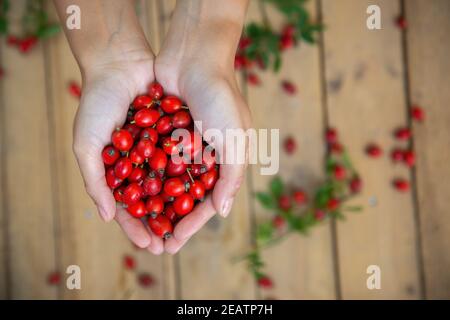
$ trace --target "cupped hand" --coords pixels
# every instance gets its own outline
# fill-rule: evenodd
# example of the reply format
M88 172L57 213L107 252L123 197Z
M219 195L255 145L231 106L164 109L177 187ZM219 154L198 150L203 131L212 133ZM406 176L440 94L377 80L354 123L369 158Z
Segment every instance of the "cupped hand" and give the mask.
M141 221L130 216L121 206L117 205L111 191L106 183L104 166L101 155L103 148L111 142L111 134L115 128L122 126L126 119L128 109L135 96L146 92L146 86L154 80L153 63L153 55L144 53L137 59L128 59L124 61L103 62L87 69L88 71L83 74L83 87L81 101L74 124L74 140L73 147L85 184L86 190L95 203L103 220L108 221L115 219L133 243L142 248L148 247L149 251L158 254L163 253L163 243L161 239L153 235L149 229Z
M155 79L163 85L166 94L173 94L182 98L189 108L194 121L201 121L202 132L208 129L218 129L224 136L227 129L248 129L251 125L250 112L238 88L233 67L233 56L222 65L202 54L173 54L171 48L163 48L162 52L158 55L155 61ZM178 223L175 228L173 237L165 241L164 246L168 253L176 253L187 241L193 235L216 213L226 217L230 211L236 194L244 178L246 164L220 164L220 176L211 195ZM218 141L214 142L216 150L221 150L225 153L227 146L224 138L223 142ZM223 154L218 157L223 159Z

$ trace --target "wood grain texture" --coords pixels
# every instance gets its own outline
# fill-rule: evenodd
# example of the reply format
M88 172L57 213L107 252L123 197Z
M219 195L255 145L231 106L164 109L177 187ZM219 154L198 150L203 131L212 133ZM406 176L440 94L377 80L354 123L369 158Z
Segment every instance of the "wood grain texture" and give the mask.
M0 78L0 299L7 299L8 297L9 284L8 273L8 225L6 213L7 212L6 191L4 187L6 180L6 168L5 164L6 142L5 136L6 120L4 105L4 96L3 83L6 71L3 66L4 66L2 59L0 59L0 67L3 71L3 75ZM0 43L0 57L2 57L3 43Z
M248 188L245 183L235 199L233 210L225 221L217 215L211 219L203 229L193 236L177 256L179 269L179 298L186 299L254 299L254 285L250 276L245 269L245 265L232 263L233 258L247 249L250 239L249 235L250 225L247 202L248 194ZM162 35L166 34L170 21L172 11L175 5L175 1L158 1L161 3Z
M445 0L422 1L418 0L405 1L406 13L409 24L407 32L407 53L409 64L411 103L422 105L426 113L426 121L422 124L414 123L414 145L417 155L417 166L416 171L422 241L427 299L450 299L450 224L449 207L447 201L450 197L450 173L449 169L450 157L449 147L450 143L450 110L448 105L450 100L450 64L449 60L450 44L449 40L450 26L450 2Z
M166 254L156 257L147 251L143 251L138 258L139 266L144 270L151 270L157 276L156 281L156 285L160 287L160 299L175 299L177 290L176 276L175 259L171 256ZM149 42L156 55L155 50L159 50L161 40L160 35L160 29L164 25L160 22L161 10L160 5L157 0L147 1L144 0L142 6L142 12L140 16L142 26ZM148 289L140 288L141 297L146 297Z
M271 70L259 73L262 83L260 87L248 86L248 100L252 110L255 128L280 128L280 166L279 175L295 188L301 188L308 192L312 192L324 178L323 169L324 150L322 137L324 129L321 96L319 47L302 44L298 48L287 50L283 55L283 65L279 73L275 74ZM267 293L265 289L262 296L273 296L280 299L335 299L335 285L329 224L327 223L315 229L308 237L294 235L285 240L281 244L267 250L264 255L264 259L267 263L267 272L274 279L275 287ZM273 176L261 176L260 166L254 166L252 173L255 189L264 192ZM281 30L284 18L272 7L268 4L265 11L268 19L275 30ZM297 151L292 155L288 155L284 152L282 142L289 136L293 137L297 144ZM257 21L261 19L261 12L257 1L250 3L249 20ZM292 96L285 93L281 86L282 80L289 80L297 87L298 93ZM260 205L256 204L257 221L269 217L274 214L263 209ZM308 8L314 18L316 14L315 2L311 1Z
M43 66L44 54L40 44L31 54L21 55L15 48L5 48L2 52L1 62L8 70L7 81L3 81L3 113L5 117L3 130L5 143L3 152L4 182L4 196L8 201L7 210L9 254L8 258L9 270L14 270L10 274L10 299L42 299L57 298L57 288L46 285L46 276L56 268L55 257L53 191L51 181L51 172L52 166L49 155L49 140L45 78L45 71ZM11 17L20 17L25 1L14 1L11 8ZM12 33L17 32L13 27Z
M48 41L47 56L48 79L50 84L51 108L50 118L52 122L54 141L54 170L57 174L59 226L60 269L64 272L68 265L75 264L80 266L82 273L82 290L69 290L62 287L61 298L68 299L160 299L164 297L164 281L161 281L162 273L162 259L158 257L153 257L146 250L138 251L125 236L120 228L113 222L106 224L99 217L96 209L91 199L87 196L77 163L72 151L72 132L73 122L79 101L68 93L68 85L72 80L81 83L79 70L69 48L66 38L62 33ZM156 280L155 285L148 289L143 289L138 285L137 274L143 272L151 274ZM123 257L126 253L135 257L138 262L137 272L126 271L123 264ZM52 18L57 19L52 7Z
M354 202L364 204L364 213L350 217L347 222L338 225L339 264L342 287L342 295L344 299L364 298L405 299L422 297L419 283L412 195L394 191L391 185L392 178L399 176L409 178L409 170L403 166L393 166L388 156L376 160L368 158L363 151L369 142L377 142L388 155L393 147L401 144L393 140L392 133L395 128L406 125L407 117L405 110L404 73L402 62L401 34L393 22L400 10L399 1L365 1L353 0L335 1L323 0L323 17L327 29L324 35L325 43L325 62L328 99L328 112L331 125L337 128L344 144L348 147L350 154L362 176L365 187L363 194ZM382 14L382 30L369 31L366 26L366 8L372 4L380 6ZM367 277L366 270L369 265L378 265L381 269L381 290L368 290L366 283Z

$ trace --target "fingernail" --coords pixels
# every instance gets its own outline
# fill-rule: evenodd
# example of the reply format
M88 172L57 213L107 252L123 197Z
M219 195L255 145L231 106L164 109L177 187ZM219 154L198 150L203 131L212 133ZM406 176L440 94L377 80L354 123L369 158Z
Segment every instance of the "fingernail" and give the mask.
M221 213L220 213L222 217L226 218L230 212L231 210L234 199L235 198L231 198L227 200L226 200L223 205L222 208Z

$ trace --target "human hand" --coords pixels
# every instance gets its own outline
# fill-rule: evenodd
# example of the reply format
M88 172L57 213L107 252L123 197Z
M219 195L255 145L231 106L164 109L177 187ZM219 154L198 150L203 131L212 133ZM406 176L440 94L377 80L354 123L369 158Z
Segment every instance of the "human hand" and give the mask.
M248 108L239 91L235 77L233 64L235 48L226 48L229 42L218 40L213 28L206 28L206 34L197 33L189 36L189 40L178 40L179 34L169 32L169 37L160 53L155 60L155 72L156 80L161 83L167 93L179 96L188 104L193 120L202 122L202 130L213 129L219 129L225 138L226 129L247 129L251 126L250 113ZM188 215L183 218L176 226L173 237L165 241L164 245L165 251L174 254L217 212L225 218L230 212L234 197L238 190L244 178L246 164L221 164L219 178L212 193ZM219 142L214 142L217 150L226 150L227 145ZM187 46L179 45L188 42ZM206 48L204 43L208 44Z
M146 92L147 85L154 81L153 64L153 55L149 52L133 52L126 60L112 61L90 66L83 74L83 93L74 124L74 140L73 147L85 184L87 192L94 201L103 220L108 221L115 219L133 243L142 248L148 248L152 253L159 254L163 252L163 240L154 235L141 221L130 216L122 206L117 206L111 191L106 183L104 166L101 154L104 147L111 143L111 134L115 128L122 126L126 118L128 109L135 96Z

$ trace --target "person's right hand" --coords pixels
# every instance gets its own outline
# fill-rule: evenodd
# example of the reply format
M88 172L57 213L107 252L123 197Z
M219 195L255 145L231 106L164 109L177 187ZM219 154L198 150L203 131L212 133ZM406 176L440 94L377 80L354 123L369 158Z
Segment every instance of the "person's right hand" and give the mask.
M104 166L101 155L103 148L111 142L111 135L115 128L122 126L126 119L128 109L135 96L146 92L147 85L154 81L153 62L153 56L151 52L145 50L128 52L123 55L126 59L113 60L109 62L104 61L84 69L83 76L83 85L81 101L74 124L74 138L73 147L85 184L87 192L94 201L103 220L108 221L115 219L133 243L142 248L148 248L153 254L159 254L163 252L163 240L157 237L139 220L134 218L126 212L126 210L116 203L111 191L106 183Z

